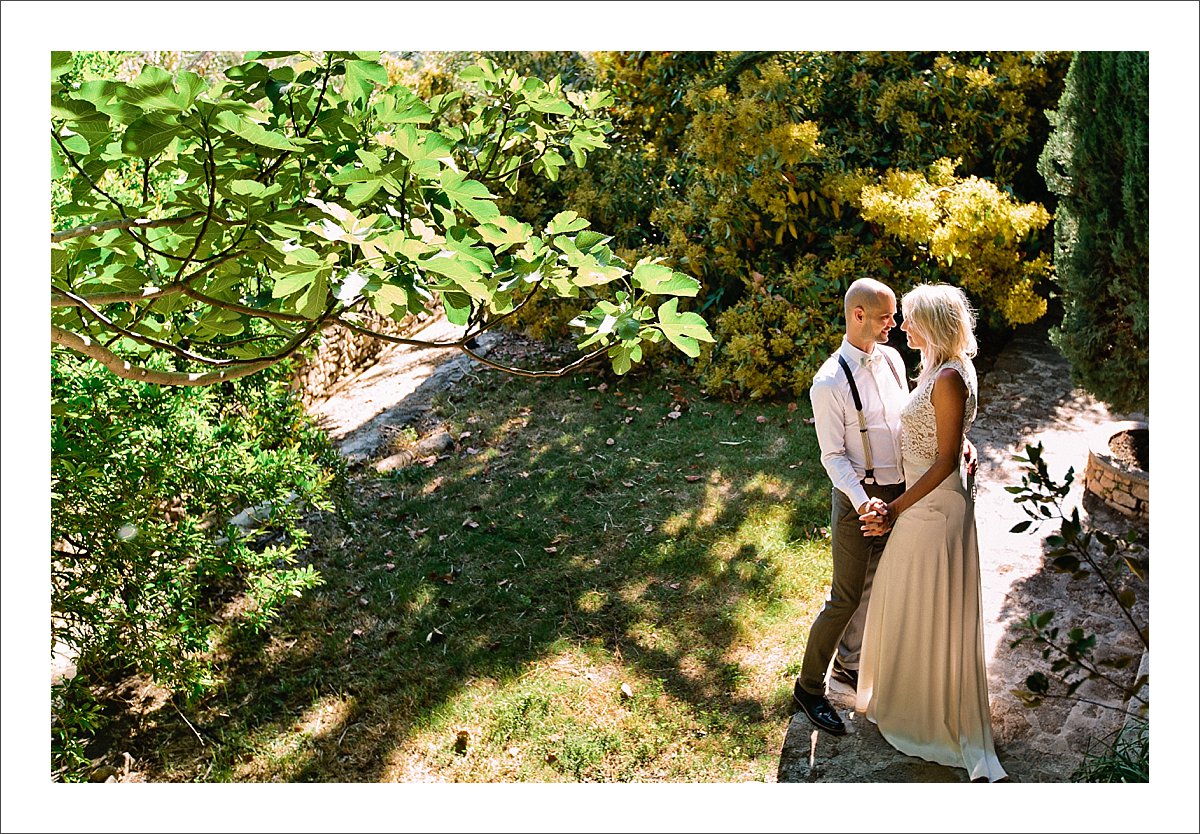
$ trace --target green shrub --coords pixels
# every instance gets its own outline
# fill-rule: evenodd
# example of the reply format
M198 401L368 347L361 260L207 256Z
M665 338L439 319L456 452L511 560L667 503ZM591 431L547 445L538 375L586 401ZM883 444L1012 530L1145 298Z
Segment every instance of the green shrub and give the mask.
M1058 110L1048 114L1054 128L1038 166L1050 189L1060 195L1055 224L1054 265L1064 304L1063 324L1052 332L1052 340L1071 364L1076 383L1121 410L1148 408L1149 370L1149 195L1148 160L1149 60L1146 52L1080 52L1073 57Z
M208 652L218 606L239 592L245 596L230 618L248 628L263 629L288 599L321 582L313 568L296 564L308 536L299 523L303 510L328 507L339 463L325 436L308 423L287 382L286 367L215 388L169 388L120 380L91 362L56 353L51 356L51 579L52 646L68 647L77 657L79 686L131 669L149 674L161 685L193 697L214 683ZM80 698L62 695L63 714L56 715L56 749L63 753L57 767L68 767L79 752L70 737L89 728L78 721ZM253 507L263 524L246 530L227 524L233 516Z

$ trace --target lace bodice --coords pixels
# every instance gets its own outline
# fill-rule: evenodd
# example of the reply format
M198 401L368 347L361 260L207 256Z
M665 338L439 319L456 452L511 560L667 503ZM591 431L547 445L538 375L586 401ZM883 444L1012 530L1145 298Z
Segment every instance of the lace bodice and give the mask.
M901 438L903 455L906 460L932 460L937 454L936 420L931 398L934 382L942 369L952 367L962 376L968 391L965 407L962 432L965 437L977 414L977 381L974 367L970 361L955 359L944 363L910 394L907 401L901 410Z

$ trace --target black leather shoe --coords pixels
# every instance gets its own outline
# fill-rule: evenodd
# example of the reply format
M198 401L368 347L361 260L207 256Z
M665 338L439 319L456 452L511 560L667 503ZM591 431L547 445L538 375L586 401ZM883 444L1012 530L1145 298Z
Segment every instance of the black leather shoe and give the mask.
M840 682L848 685L857 691L859 675L858 670L844 668L840 664L835 662L830 673L830 677Z
M815 726L834 735L842 735L846 734L846 728L837 712L824 695L817 695L811 694L802 689L797 681L794 690L793 697L795 702Z

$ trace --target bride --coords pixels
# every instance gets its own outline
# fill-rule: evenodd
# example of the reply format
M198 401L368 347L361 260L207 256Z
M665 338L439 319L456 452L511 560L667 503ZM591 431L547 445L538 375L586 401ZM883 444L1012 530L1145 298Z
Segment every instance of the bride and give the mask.
M877 725L885 739L901 752L945 765L965 768L971 778L992 781L1007 778L994 751L983 651L979 557L975 525L973 479L961 466L962 441L977 412L977 378L970 358L975 355L974 318L963 290L945 284L914 287L902 300L903 324L909 346L921 352L921 369L916 386L901 412L903 464L907 490L888 505L875 499L862 518L866 535L892 530L877 571L867 613L856 708Z

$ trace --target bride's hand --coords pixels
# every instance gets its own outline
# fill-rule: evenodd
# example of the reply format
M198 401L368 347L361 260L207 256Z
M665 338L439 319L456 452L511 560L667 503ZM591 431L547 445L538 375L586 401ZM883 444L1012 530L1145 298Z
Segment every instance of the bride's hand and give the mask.
M866 536L876 536L885 534L890 528L890 507L880 499L871 499L868 503L866 511L858 517L863 523L861 529Z

